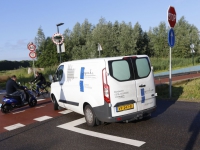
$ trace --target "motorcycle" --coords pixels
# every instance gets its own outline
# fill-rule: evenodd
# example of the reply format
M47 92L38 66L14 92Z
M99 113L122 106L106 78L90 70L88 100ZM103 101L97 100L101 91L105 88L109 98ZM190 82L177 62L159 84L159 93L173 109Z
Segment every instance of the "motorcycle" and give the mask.
M6 95L3 97L2 104L0 104L1 105L1 109L2 113L8 113L14 109L14 108L18 108L24 106L28 104L31 108L32 107L36 106L37 102L37 100L32 91L26 88L28 87L24 86L23 86L24 88L23 92L24 91L23 95L25 98L24 97L24 101L23 103L20 97L21 96L16 96L9 94L11 95Z

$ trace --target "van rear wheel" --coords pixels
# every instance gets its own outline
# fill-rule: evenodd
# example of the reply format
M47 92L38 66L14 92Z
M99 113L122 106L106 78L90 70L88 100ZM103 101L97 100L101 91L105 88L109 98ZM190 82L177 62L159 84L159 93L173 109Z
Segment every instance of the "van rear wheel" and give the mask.
M90 105L86 105L84 109L84 113L86 122L88 126L96 126L97 125L97 121L99 126L99 121L96 117L91 106Z

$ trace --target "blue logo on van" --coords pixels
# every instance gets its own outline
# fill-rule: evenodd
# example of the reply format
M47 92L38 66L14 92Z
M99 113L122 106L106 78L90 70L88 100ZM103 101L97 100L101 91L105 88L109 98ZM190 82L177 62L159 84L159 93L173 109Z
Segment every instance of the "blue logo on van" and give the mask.
M80 88L80 92L84 92L84 81L83 83L84 75L84 69L86 68L82 67L81 66L80 75L80 80L79 84ZM81 79L82 79L82 80L81 81Z
M84 79L84 69L86 68L82 67L81 66L80 75L80 79Z
M141 103L144 103L145 101L145 94L144 89L145 88L141 89L141 96L142 100Z
M79 85L80 83L80 92L84 92L84 88L83 81L80 81Z

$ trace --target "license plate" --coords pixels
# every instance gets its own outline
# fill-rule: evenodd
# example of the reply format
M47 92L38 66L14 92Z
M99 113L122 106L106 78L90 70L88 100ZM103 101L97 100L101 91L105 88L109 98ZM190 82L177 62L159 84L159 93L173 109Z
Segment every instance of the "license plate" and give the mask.
M127 104L129 105L124 105L117 107L116 108L117 113L118 112L126 110L133 109L134 108L134 104Z

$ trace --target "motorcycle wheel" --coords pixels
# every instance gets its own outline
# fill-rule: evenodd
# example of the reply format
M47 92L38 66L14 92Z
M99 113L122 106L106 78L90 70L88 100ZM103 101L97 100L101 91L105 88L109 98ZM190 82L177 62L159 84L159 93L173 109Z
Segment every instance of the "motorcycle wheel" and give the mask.
M37 102L37 100L35 99L31 100L31 98L28 103L30 107L32 107L36 106Z
M2 113L8 113L12 110L12 106L8 105L3 105L1 108Z

